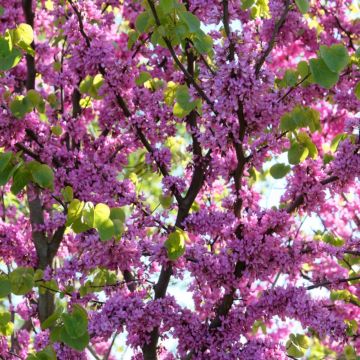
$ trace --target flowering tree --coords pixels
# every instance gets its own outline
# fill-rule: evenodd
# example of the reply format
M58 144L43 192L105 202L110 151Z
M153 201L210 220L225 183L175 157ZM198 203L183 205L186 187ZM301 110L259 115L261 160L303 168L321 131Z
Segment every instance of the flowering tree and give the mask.
M0 359L118 359L122 352L117 346L129 346L132 359L348 359L359 359L360 349L360 287L359 188L360 27L358 2L349 0L213 0L122 0L1 0L0 21L0 183L1 187L0 232ZM270 183L284 189L275 207L266 206Z

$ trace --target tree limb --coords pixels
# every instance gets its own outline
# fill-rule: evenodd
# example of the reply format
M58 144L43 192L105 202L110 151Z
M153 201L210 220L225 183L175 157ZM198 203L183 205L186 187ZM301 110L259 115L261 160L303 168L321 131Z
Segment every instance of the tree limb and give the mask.
M260 71L268 56L271 52L273 48L275 45L276 38L282 27L285 22L288 13L290 8L290 5L291 1L289 0L285 0L285 6L282 14L280 18L276 23L267 48L260 58L258 60L256 63L255 68L255 74L257 78L258 76Z

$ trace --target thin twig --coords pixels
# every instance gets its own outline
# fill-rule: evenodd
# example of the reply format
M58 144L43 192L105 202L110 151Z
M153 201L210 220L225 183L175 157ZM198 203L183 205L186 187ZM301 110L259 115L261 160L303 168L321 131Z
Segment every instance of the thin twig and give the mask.
M360 279L360 276L354 276L356 277L352 277L341 279L335 280L333 281L327 280L320 283L309 286L305 289L310 290L318 288L338 283L342 283L346 282L355 281Z
M89 345L87 345L86 349L87 347L87 349L96 360L101 360L101 359L96 353L94 349Z
M116 338L118 335L118 333L116 332L113 337L112 341L108 350L103 359L104 360L108 360L110 356L111 352L112 349L115 342Z
M278 103L283 101L291 92L304 82L310 77L310 73L308 74L301 80L289 89L281 98L277 101Z

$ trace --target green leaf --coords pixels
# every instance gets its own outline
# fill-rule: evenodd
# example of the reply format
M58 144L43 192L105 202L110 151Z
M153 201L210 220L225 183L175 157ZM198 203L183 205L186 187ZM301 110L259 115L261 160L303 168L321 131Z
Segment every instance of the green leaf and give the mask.
M321 57L331 72L338 73L340 72L349 64L350 60L347 49L341 44L335 44L330 47L324 45L320 46L320 53Z
M310 344L309 339L308 337L302 334L297 334L296 336L296 340L300 347L304 349L305 349L309 348Z
M0 278L0 298L3 298L7 296L11 293L11 284L7 276L1 275Z
M12 157L12 152L7 152L3 153L0 153L0 172L2 172L8 165L9 164Z
M168 14L169 13L174 9L176 4L175 0L160 0L159 3L159 7L164 15Z
M256 0L242 0L241 10L242 8L242 10L246 10L250 8L254 5L255 1Z
M333 301L341 300L345 301L349 301L351 297L351 293L347 290L335 290L337 291L332 291L330 295L330 299Z
M11 316L10 312L3 312L1 313L0 314L0 333L5 336L8 336L12 334L13 333L14 325L11 321Z
M26 359L27 360L38 360L38 358L36 354L29 354Z
M135 24L136 29L139 33L143 33L146 32L150 24L151 17L149 12L147 11L144 12L139 14L136 19Z
M202 54L207 54L211 52L213 44L213 40L212 40L211 36L204 34L204 36L198 36L198 33L197 35L194 39L194 45L197 50Z
M280 129L283 131L292 131L296 130L297 126L296 122L293 119L291 115L291 113L286 113L288 114L283 115L280 120Z
M37 110L40 114L44 114L45 116L45 102L42 98L40 102L37 106L36 104L36 108ZM42 119L41 116L40 119ZM58 136L60 136L59 134ZM58 127L59 129L59 126Z
M330 299L333 301L341 300L345 302L351 302L359 306L360 306L360 301L357 297L357 296L353 294L348 290L337 290L335 291L331 291L330 295Z
M284 77L285 82L288 87L292 87L292 86L296 85L298 77L298 73L296 71L290 70L286 70Z
M102 203L99 203L95 206L94 211L94 222L93 226L96 228L97 228L103 223L109 219L110 215L110 209L107 205Z
M307 0L295 0L295 2L296 4L299 9L299 10L302 14L306 14L308 12L309 8L309 1Z
M356 335L356 334L358 330L358 325L356 321L357 320L351 319L353 320L345 320L344 322L346 323L347 327L346 332L348 336L352 336Z
M3 170L3 171L0 172L0 186L2 186L6 184L10 179L13 174L16 170L17 168L21 166L21 163L20 163L15 166L14 167L10 161Z
M171 106L175 100L176 92L178 85L175 83L171 81L167 83L167 86L164 91L164 100L166 104L166 105Z
M331 71L326 64L323 59L311 59L310 62L310 70L315 82L321 86L327 89L329 89L335 85L338 81L340 76L336 73Z
M64 310L64 307L60 305L60 306L56 308L54 312L41 324L41 327L44 331L44 329L51 328L61 316Z
M59 334L60 340L68 346L78 351L83 351L89 343L90 339L88 332L87 332L81 336L76 338L72 338L67 332L65 328L66 327L62 327Z
M152 78L150 73L146 72L141 72L138 77L137 77L135 81L136 85L140 86L144 84L144 83Z
M95 89L95 90L99 90L102 85L103 85L104 81L102 74L98 74L94 76L93 80L92 85Z
M93 286L98 286L100 287L113 284L116 284L117 281L115 273L110 271L106 269L102 269L102 267L96 274L92 283Z
M66 332L69 336L70 337L76 339L86 334L87 330L88 323L87 314L85 310L80 308L78 305L77 307L75 307L72 313L68 314L64 313L62 316Z
M119 207L114 207L116 208L111 208L110 213L110 219L115 220L120 220L121 222L125 222L126 217L125 213L123 209Z
M323 241L326 243L330 244L334 246L339 247L343 246L345 242L344 241L342 238L336 237L333 234L329 233L325 233L322 238L322 242Z
M0 71L6 71L16 66L19 62L20 61L22 56L21 51L16 48L12 48L11 43L10 45L10 40L0 37Z
M32 268L18 267L13 271L9 274L9 278L11 285L11 291L16 295L24 295L31 291L34 285L34 271Z
M14 174L13 179L13 183L11 187L11 192L15 195L17 195L31 180L32 179L30 171L25 167L27 166L20 166Z
M139 33L132 29L128 32L128 43L127 45L129 50L131 49L139 37Z
M191 112L196 107L197 103L196 101L192 101L189 92L189 90L186 85L182 85L177 87L175 95L176 102L173 108L173 112L175 116L181 118L185 116Z
M297 66L297 70L299 73L302 79L310 73L308 72L310 72L308 63L305 61L300 61Z
M318 154L318 151L316 146L312 141L310 137L304 132L300 132L297 136L298 139L300 143L307 147L307 148L309 151L309 155L312 159L316 159Z
M289 340L286 344L287 354L290 356L294 358L299 358L303 357L304 353L304 351L299 347L294 344Z
M5 325L9 322L11 321L11 316L10 312L4 312L0 313L0 325Z
M291 170L290 166L281 163L273 165L270 169L270 173L273 178L278 179L282 178L287 175L287 173Z
M63 327L64 326L55 326L55 327L51 329L50 337L50 341L53 342L61 342L61 331Z
M83 208L82 213L82 219L85 224L89 227L91 228L94 227L94 206L92 202L86 202Z
M297 129L298 128L301 128L309 126L311 121L308 115L307 108L296 106L290 114L292 118L292 120L295 124Z
M177 88L175 96L176 100L182 108L189 111L193 110L194 106L195 105L191 102L191 98L190 96L188 87L186 85L182 85Z
M28 45L30 45L33 41L34 39L33 30L31 26L27 24L23 23L16 28L16 29L14 33L15 37L15 42L18 43L22 42Z
M321 130L320 117L319 112L311 108L307 107L296 106L291 112L285 114L281 117L280 124L280 129L283 131L293 131L299 128L308 127L313 132Z
M296 165L304 161L307 157L309 153L309 152L308 148L296 142L292 144L292 145L288 152L288 160L290 164Z
M123 234L124 230L124 226L123 222L117 219L113 219L115 220L112 220L114 228L114 235L117 240L119 240Z
M169 209L173 202L173 196L168 196L160 195L159 199L160 203L164 209Z
M258 330L261 329L264 335L265 333L266 335L267 330L266 332L266 324L261 320L256 320L253 325L252 327L252 331L254 335L257 334Z
M75 200L72 200L68 207L67 220L66 225L69 226L77 219L80 218L84 204L85 203L77 199L73 199Z
M47 347L40 351L35 354L30 354L27 358L26 360L55 360L57 359L56 354L54 350L51 346L47 346Z
M93 97L95 99L100 99L103 97L98 94L98 92L99 90L104 83L104 80L101 74L96 74L92 81L92 85L89 90L89 95Z
M34 182L38 184L40 186L44 188L54 189L54 173L53 171L48 165L44 164L40 164L40 165L33 168L31 172Z
M359 99L360 101L360 80L356 85L354 89L354 93L358 100Z
M345 358L347 360L358 360L358 357L354 348L350 345L346 345L344 348L344 352Z
M190 31L196 33L200 28L200 21L195 15L188 11L180 11L179 14L180 19L187 25Z
M333 159L334 161L334 156L330 154L326 153L325 155L324 153L323 160L324 165L325 165L329 164Z
M266 0L257 0L257 5L259 13L259 15L263 18L269 18L270 16L269 11L270 11L268 2L270 1Z
M330 150L334 153L336 152L338 147L340 143L340 142L344 141L347 137L347 134L341 133L337 135L336 135L332 141L330 146Z
M167 239L164 244L165 248L167 249L168 257L170 260L174 261L176 260L184 254L187 237L186 233L182 230L178 228L176 228L176 230L169 234L168 238Z
M80 93L89 95L95 99L100 99L103 97L99 96L98 91L103 84L104 80L101 74L98 74L93 77L94 76L87 75L81 82L79 86Z
M182 108L179 103L175 103L173 109L173 113L176 117L181 118L183 118L191 112Z
M16 44L16 45L20 47L22 49L28 54L34 57L35 55L35 50L32 48L33 47L21 41Z
M306 115L308 120L308 126L311 132L313 133L316 131L321 131L320 115L318 111L311 108L305 108L306 110Z
M43 279L43 275L44 271L41 269L37 269L34 274L34 281L37 282L42 280Z
M56 281L53 279L49 281L46 281L42 280L42 274L40 278L36 278L39 276L35 275L37 274L39 270L36 270L35 274L34 278L35 286L37 286L40 294L44 294L49 290L55 292L59 291L58 285Z
M286 344L286 347L288 355L295 358L299 358L304 356L305 351L309 346L310 345L309 340L305 335L301 334L293 335L295 334L290 334L290 337Z
M51 107L54 109L58 106L58 102L56 94L52 94L54 93L47 95L47 100Z
M35 107L39 105L42 99L41 95L36 91L32 89L28 91L26 96L31 103L32 103L33 107Z
M107 220L106 220L96 227L99 233L100 239L102 241L107 241L111 239L115 234L115 230L113 221L108 218Z
M174 34L175 39L176 37L177 44L182 44L184 41L189 35L189 29L185 22L181 21L180 21L178 22L177 22L173 30ZM205 36L205 33L200 29L199 29L194 33L192 35L192 40L195 41L195 39L200 39Z
M0 15L1 17L4 13L4 7L2 6L0 6Z
M28 112L32 110L32 108L31 104L28 99L22 96L17 96L10 104L10 109L11 113L17 118L20 119L24 117Z
M61 192L65 202L71 202L73 199L73 188L70 186L66 186L65 188L61 190Z
M82 218L78 218L73 222L72 226L72 230L77 234L84 232L92 228L89 226L85 223L82 220Z
M81 82L79 86L79 92L83 94L88 93L92 85L93 80L92 76L88 75L81 81Z

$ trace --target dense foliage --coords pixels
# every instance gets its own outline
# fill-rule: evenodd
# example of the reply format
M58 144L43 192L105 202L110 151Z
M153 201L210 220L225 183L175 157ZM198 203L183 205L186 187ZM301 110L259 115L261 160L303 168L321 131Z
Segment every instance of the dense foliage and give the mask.
M0 16L0 202L0 358L37 360L68 359L237 359L247 360L300 358L356 360L360 358L360 261L359 214L360 30L359 1L340 0L0 0Z

